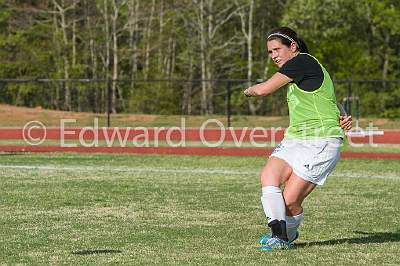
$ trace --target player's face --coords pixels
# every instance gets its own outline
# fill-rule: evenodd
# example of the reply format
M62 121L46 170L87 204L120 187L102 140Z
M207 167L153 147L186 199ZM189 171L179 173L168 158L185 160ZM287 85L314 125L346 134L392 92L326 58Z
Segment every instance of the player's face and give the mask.
M285 63L296 55L296 46L293 42L291 46L292 47L289 47L283 44L280 40L276 39L267 42L267 46L268 52L271 58L274 62L279 68Z

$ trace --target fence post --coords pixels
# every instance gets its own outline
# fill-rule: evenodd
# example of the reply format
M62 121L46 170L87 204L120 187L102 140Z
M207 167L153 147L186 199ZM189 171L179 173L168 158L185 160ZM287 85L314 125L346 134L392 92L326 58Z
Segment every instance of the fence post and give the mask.
M354 103L356 104L355 109L355 111L356 125L358 129L358 125L360 117L360 100L359 96L356 96L355 99L356 102Z
M351 115L352 111L351 107L352 95L352 83L351 81L347 81L349 82L348 85L349 83L348 90L348 96L347 107L347 111L348 115Z
M107 79L107 127L110 127L110 121L111 105L111 83L109 79Z
M231 82L229 81L227 81L226 92L226 104L227 122L227 127L231 127Z

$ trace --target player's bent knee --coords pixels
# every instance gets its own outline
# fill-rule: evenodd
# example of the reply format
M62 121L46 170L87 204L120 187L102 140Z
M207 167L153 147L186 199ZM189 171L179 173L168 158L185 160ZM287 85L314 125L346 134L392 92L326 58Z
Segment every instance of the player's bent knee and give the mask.
M281 184L280 177L272 174L267 171L262 171L261 175L260 176L260 180L263 187L266 186L275 186L279 187Z

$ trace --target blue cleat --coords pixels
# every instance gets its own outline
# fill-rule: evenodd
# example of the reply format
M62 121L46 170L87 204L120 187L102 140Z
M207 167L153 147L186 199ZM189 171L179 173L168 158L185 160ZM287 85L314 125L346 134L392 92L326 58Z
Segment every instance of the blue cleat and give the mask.
M273 250L273 248L267 245L264 245L256 248L258 249L256 250L265 251Z
M271 237L269 234L264 234L263 236L262 234L259 240L259 244L263 245L267 245L266 244Z
M276 237L272 237L271 239L270 237L266 244L261 246L262 247L258 247L258 250L264 251L273 250L282 250L291 249L293 248L293 244L292 243L281 239Z
M271 239L271 236L268 234L264 234L263 236L262 234L259 240L259 244L264 245L266 245L269 239ZM299 238L299 233L297 230L295 238L292 240L288 242L291 243L292 243Z

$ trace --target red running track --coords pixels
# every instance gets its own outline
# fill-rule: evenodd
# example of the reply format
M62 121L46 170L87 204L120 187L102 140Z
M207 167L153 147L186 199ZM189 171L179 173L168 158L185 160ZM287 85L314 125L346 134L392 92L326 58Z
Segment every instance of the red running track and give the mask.
M29 135L33 138L41 138L45 136L47 140L58 140L62 139L69 140L91 140L96 137L99 140L110 140L119 138L128 140L141 139L145 138L150 141L158 140L163 141L167 140L176 141L197 141L204 140L213 142L216 141L225 141L248 142L252 139L257 143L268 142L280 142L283 138L285 129L281 128L272 128L268 129L254 128L228 129L224 128L216 129L205 129L201 131L199 128L188 128L184 129L176 127L166 128L162 127L158 128L151 128L138 127L134 128L66 128L62 130L59 128L47 128L46 130L35 128L31 130L19 128L0 128L0 139L20 140ZM362 136L348 136L349 142L356 143L393 144L400 144L400 130L383 130L380 135Z
M253 140L257 143L272 142L278 142L282 140L284 133L284 129L280 128L262 129L251 129L247 128L239 129L205 129L202 131L197 128L182 129L177 127L173 128L125 128L99 128L95 130L91 128L66 128L62 130L59 128L53 128L41 129L35 128L31 130L19 128L0 128L0 139L7 140L21 140L28 135L32 138L36 138L50 140L59 140L63 138L66 140L81 140L90 141L96 138L99 140L113 140L118 142L119 140L141 140L145 139L149 141L159 140L162 141L168 140L175 141L198 141L203 140L211 142L226 141L239 143ZM266 156L271 153L272 149L252 148L234 148L212 147L76 147L42 146L0 145L0 151L5 152L71 152L94 153L128 153L151 154L175 154L198 155L235 156ZM384 130L382 135L364 136L354 136L348 137L349 141L355 143L400 144L400 130ZM400 154L392 153L378 153L342 152L342 158L367 158L400 159Z

